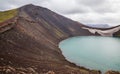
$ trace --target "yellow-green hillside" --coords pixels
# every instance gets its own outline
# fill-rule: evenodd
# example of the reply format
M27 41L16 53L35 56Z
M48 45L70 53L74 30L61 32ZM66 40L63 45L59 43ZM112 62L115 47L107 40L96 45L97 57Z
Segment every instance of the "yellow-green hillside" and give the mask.
M5 12L0 12L0 23L5 21L9 19L14 17L14 15L15 17L17 13L17 9L12 9L14 10L3 11Z

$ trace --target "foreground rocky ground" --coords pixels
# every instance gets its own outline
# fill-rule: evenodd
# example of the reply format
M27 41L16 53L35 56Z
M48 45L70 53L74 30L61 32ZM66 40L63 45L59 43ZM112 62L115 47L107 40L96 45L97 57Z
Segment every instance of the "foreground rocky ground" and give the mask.
M116 71L108 71L104 74L120 74L120 72Z
M34 67L25 68L21 67L19 68L8 66L0 66L0 74L59 74L55 72L51 70L52 71L44 72L39 72L39 73L35 71L37 69ZM72 70L67 73L66 74L86 74L88 72L83 70L83 72L81 71L80 73L79 71L73 72ZM93 71L90 73L88 74L95 74L93 73L99 74L99 72ZM61 72L60 74L65 74L63 73Z
M9 66L0 66L0 74L58 74L53 71L49 71L45 73L39 73L35 71L37 69L34 67L24 68L20 67L22 68L17 68ZM109 71L104 74L120 74L120 72L114 71ZM79 73L75 72L77 73L70 71L69 74L86 74L84 73ZM100 74L100 72L99 72L95 74ZM91 73L88 74L92 74L92 71ZM94 73L94 70L93 72Z

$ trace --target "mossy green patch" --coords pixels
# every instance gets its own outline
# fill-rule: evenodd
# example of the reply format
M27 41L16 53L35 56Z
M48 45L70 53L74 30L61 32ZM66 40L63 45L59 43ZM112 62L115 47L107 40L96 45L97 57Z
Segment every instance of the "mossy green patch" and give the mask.
M15 16L16 16L17 12L17 9L12 9L14 10L3 11L5 12L0 12L0 23L12 18Z

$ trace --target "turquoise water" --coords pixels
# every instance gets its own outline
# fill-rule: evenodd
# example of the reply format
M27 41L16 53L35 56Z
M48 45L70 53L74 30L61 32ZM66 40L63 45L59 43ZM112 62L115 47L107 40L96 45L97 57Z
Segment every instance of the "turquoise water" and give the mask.
M108 71L106 70L111 70L120 71L120 38L108 37L104 37L88 36L78 36L80 37L75 37L69 38L60 42L59 47L62 51L63 55L65 56L67 60L81 66L83 66L87 68L101 70L103 72Z

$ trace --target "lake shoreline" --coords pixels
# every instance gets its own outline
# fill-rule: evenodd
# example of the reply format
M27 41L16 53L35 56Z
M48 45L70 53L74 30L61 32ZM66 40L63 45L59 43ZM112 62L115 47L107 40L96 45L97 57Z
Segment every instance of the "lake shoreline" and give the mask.
M62 53L62 54L65 58L66 60L77 65L78 66L82 66L72 61L66 57L64 56L66 55L64 55L62 50L63 50L60 46L61 43L67 40L74 38L85 37L83 36L74 36L76 37L72 37L64 39L59 43L59 46L58 46ZM109 70L101 71L102 74L106 73L110 71L119 72L119 71L114 70L116 71L109 69L111 70L107 69ZM82 67L84 67L91 70L95 70L91 68L83 65ZM94 37L99 37L104 38L101 36L96 36ZM93 37L91 36L86 36L89 37ZM96 69L96 68L94 69L99 70L101 69ZM106 36L105 38L107 38ZM110 38L112 38L111 36ZM116 38L116 37L115 36L115 38Z

